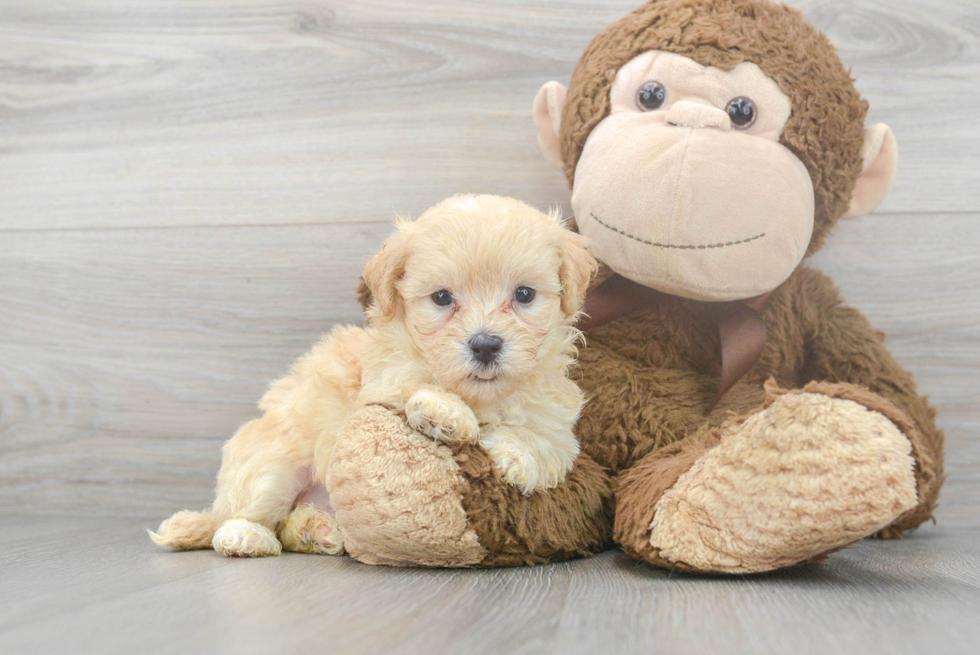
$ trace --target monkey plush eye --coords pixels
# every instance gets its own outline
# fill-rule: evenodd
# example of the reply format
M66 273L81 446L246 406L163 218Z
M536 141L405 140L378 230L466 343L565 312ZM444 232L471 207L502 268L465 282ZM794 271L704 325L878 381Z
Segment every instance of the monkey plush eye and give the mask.
M447 290L443 289L435 292L430 296L435 304L442 307L448 306L453 303L454 300L452 294Z
M515 290L514 297L517 303L526 304L532 302L535 296L535 291L528 287L520 287Z
M739 96L729 101L726 107L726 112L730 118L731 122L736 129L748 129L755 121L758 113L753 101L749 98L743 96Z
M649 81L644 84L637 93L637 105L643 111L651 111L661 108L665 101L667 96L667 91L663 84L655 81Z

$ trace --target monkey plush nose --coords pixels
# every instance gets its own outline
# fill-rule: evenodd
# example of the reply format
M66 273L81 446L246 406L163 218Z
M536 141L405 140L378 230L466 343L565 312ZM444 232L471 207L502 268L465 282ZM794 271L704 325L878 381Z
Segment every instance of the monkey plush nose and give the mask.
M483 364L490 364L495 361L500 351L503 344L503 339L497 335L482 333L470 338L467 343L473 354L474 359Z
M715 128L728 131L731 125L731 121L727 113L715 107L692 101L678 101L673 104L665 117L667 123L680 127L699 128Z

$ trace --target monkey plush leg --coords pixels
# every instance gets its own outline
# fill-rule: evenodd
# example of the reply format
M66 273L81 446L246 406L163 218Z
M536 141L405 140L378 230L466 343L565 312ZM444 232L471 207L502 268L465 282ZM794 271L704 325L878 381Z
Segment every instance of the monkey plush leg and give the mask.
M555 489L526 496L501 480L487 451L472 443L453 449L409 428L402 417L381 406L369 406L356 413L347 423L334 450L326 483L347 552L364 563L406 566L463 567L529 564L590 554L599 551L609 540L612 502L611 479L605 471L583 455L565 481Z
M624 474L619 487L615 532L617 541L631 554L661 566L713 573L751 573L777 569L813 559L877 532L917 505L916 446L922 442L916 430L891 403L852 385L814 385L787 393L772 388L764 406L749 416L733 419L720 428L698 432L682 442L652 454Z
M902 428L903 432L916 434L916 476L919 502L878 533L878 537L898 537L931 518L943 480L943 433L935 424L936 411L918 393L910 374L899 365L884 346L884 334L874 329L866 318L857 310L844 304L838 291L829 279L819 272L804 270L797 295L799 304L813 308L802 316L804 332L809 335L806 346L806 363L797 379L847 383L865 388L874 397L887 401L896 408L908 426Z

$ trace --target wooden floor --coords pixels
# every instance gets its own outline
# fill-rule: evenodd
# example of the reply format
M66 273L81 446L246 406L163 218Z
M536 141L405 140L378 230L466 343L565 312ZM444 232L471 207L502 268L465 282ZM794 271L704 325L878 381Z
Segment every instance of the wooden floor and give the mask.
M34 518L0 519L0 653L44 653L495 653L559 654L636 653L817 653L976 653L977 619L980 614L980 572L976 547L980 530L936 528L902 542L867 542L835 556L831 562L750 578L708 578L656 570L613 550L593 559L556 565L486 571L415 570L365 566L345 557L288 554L278 558L250 560L227 559L211 551L171 554L149 548L139 520Z
M491 572L404 571L364 567L350 560L292 555L268 561L228 561L209 553L159 553L141 532L177 508L207 505L223 439L250 416L265 385L333 324L361 320L353 295L361 261L386 236L394 211L415 214L455 191L509 194L541 206L570 204L564 180L538 153L529 108L537 88L550 78L565 82L588 39L641 0L308 0L33 0L0 3L0 515L0 652L264 652L310 650L438 652L976 652L980 637L980 115L980 5L974 0L793 0L836 43L872 107L870 120L890 123L902 150L897 183L874 216L841 224L813 263L834 277L849 300L889 334L889 345L938 408L947 437L947 475L937 523L903 542L865 543L822 564L764 577L720 579L668 575L616 553L565 565Z

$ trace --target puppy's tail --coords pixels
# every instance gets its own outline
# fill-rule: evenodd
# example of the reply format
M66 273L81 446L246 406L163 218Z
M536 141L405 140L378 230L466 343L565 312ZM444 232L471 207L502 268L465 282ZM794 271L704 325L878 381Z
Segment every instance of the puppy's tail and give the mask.
M176 550L188 550L210 548L213 537L218 528L220 523L210 510L196 512L184 510L176 513L168 519L162 522L156 532L147 530L152 541L158 545Z

